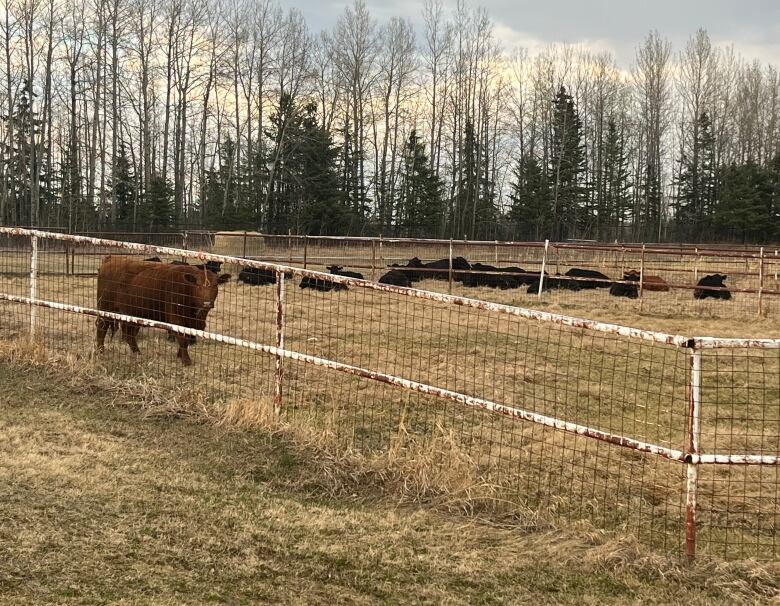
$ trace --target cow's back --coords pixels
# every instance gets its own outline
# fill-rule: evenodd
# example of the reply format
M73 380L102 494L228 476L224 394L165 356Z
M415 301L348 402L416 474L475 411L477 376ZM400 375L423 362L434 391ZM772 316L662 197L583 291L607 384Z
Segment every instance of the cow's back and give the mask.
M139 260L132 257L111 255L105 258L98 272L97 279L97 306L98 310L121 313L118 308L118 297L126 291L134 276L151 267L156 267L160 264L151 261Z

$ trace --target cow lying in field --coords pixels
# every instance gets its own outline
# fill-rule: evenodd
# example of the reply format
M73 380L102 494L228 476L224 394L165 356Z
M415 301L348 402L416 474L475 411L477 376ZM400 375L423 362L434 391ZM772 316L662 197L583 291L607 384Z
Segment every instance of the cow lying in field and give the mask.
M379 278L378 283L404 287L411 287L412 282L406 272L395 269L394 268Z
M639 282L639 274L635 272L629 272L624 274L623 281L632 283L627 284L619 282L615 282L610 288L609 294L613 296L634 299L638 298Z
M325 266L332 275L336 275L344 277L359 279L365 279L362 273L352 271L344 270L342 266L336 265Z
M644 275L642 278L642 282L643 290L657 292L668 292L670 289L668 284L662 277L653 275ZM639 281L640 277L640 271L632 270L625 274L625 276L632 276L631 280Z
M579 282L568 277L564 277L557 273L550 277L545 271L542 286L542 291L544 292L552 290L567 290L576 291L580 290ZM540 280L536 279L527 289L527 293L532 294L538 293Z
M474 263L471 267L472 271L477 273L471 273L463 274L463 285L466 287L474 287L485 286L493 288L499 288L503 290L517 288L520 284L520 276L514 275L516 273L525 273L521 268L498 268L493 266L480 263Z
M697 286L702 287L694 290L694 298L699 299L712 298L716 299L731 300L731 293L726 288L724 283L728 275L714 274L703 277L698 281ZM721 288L724 290L710 290L714 288Z
M298 286L302 289L310 288L322 292L329 292L332 290L339 291L344 290L348 290L348 287L344 284L339 283L323 278L316 278L308 276L304 276Z
M411 282L419 281L425 279L430 279L449 280L450 259L446 258L424 263L417 257L413 257L405 266L401 266L393 264L392 267L405 272ZM459 256L452 258L453 280L458 281L462 281L467 274L461 272L471 270L469 262L463 257Z
M578 268L570 268L565 274L565 276L576 278L587 278L571 281L578 285L578 289L585 289L608 288L612 287L612 282L610 278L604 274L598 271Z
M240 281L249 285L259 285L276 284L276 274L273 270L254 267L243 267L240 272L237 279Z
M199 330L205 329L207 315L213 307L218 294L218 286L228 281L231 274L218 275L206 269L188 265L163 264L151 261L140 261L127 257L109 256L104 259L97 276L97 310L168 323ZM136 337L141 326L130 322L119 322L100 317L96 321L97 333L96 338L98 351L103 351L106 332L120 324L123 337L133 353L139 353ZM186 365L192 364L187 349L190 341L187 335L176 333L176 339L179 346L177 356Z

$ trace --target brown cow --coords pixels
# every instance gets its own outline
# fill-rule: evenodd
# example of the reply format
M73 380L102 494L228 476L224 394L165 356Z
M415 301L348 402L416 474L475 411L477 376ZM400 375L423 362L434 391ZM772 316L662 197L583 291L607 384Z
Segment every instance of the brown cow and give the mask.
M206 318L218 295L218 285L228 281L231 274L217 275L207 269L186 265L164 265L151 261L140 261L129 257L108 256L104 260L98 273L97 288L97 309L201 330L205 328ZM136 339L140 326L127 322L119 322L124 338L133 353L140 353ZM99 317L96 321L97 331L97 349L102 352L106 333L109 328L115 329L117 322ZM179 348L177 355L186 366L192 363L187 350L189 339L187 335L176 333Z
M668 292L670 288L667 282L661 276L648 275L644 275L642 280L643 284L643 290L647 291L662 292ZM624 279L629 280L628 276L635 276L638 282L640 277L640 271L632 270L625 274Z

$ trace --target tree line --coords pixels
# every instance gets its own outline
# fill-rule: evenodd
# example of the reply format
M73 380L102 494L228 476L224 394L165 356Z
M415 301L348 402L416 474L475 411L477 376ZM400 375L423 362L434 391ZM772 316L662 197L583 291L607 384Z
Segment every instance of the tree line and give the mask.
M56 227L72 231L110 230L161 231L184 226L332 235L345 234L537 240L542 239L771 241L780 239L780 82L776 68L743 58L731 47L715 47L704 29L694 33L679 52L655 30L638 43L633 64L621 68L610 54L572 45L553 45L536 53L502 49L487 12L460 3L448 14L439 0L425 0L420 28L397 16L378 24L361 0L345 8L332 29L314 34L298 9L283 10L274 0L8 0L0 19L2 118L0 125L0 224Z

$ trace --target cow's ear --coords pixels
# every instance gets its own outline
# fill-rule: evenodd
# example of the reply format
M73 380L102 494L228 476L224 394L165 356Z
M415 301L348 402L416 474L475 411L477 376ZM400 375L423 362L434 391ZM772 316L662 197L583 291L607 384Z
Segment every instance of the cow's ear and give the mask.
M185 273L183 274L185 281L189 282L193 284L197 284L197 278L193 275L189 273Z
M227 282L231 279L232 275L228 273L226 273L218 276L218 284L222 284Z

